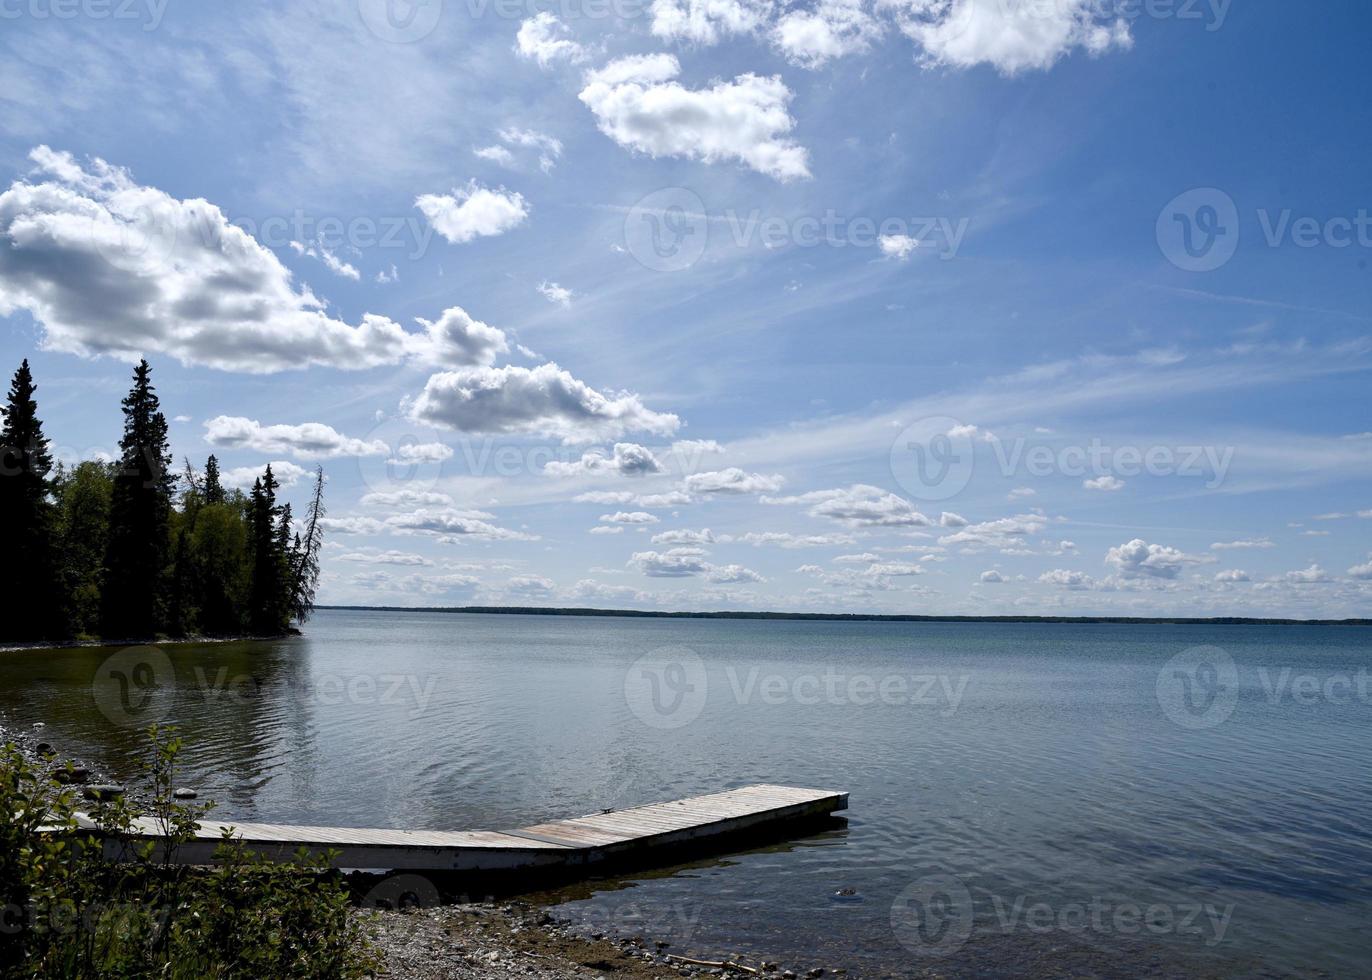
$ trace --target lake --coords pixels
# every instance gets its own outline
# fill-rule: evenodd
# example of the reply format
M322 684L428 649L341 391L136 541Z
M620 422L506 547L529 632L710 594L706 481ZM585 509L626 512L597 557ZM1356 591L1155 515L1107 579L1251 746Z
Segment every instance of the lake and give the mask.
M332 611L320 611L302 636L274 642L0 653L0 709L8 726L46 722L45 736L65 751L126 773L149 721L176 723L188 743L178 781L220 802L218 817L294 823L445 829L500 828L769 781L852 793L847 825L783 845L544 895L588 929L669 938L674 952L714 955L729 950L807 965L844 966L858 976L1138 976L1369 975L1372 963L1363 930L1372 918L1372 721L1368 673L1372 631L1352 627L878 623L641 619Z

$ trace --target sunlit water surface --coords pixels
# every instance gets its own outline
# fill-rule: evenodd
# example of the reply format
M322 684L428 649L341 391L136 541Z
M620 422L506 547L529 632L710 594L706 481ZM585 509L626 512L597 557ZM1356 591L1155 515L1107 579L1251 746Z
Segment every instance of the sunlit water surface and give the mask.
M1358 684L1372 651L1372 631L1355 628L836 623L493 616L320 611L303 636L276 642L164 647L170 665L108 649L0 654L0 708L9 726L46 722L45 736L64 750L127 774L147 720L175 722L188 743L180 780L219 802L219 817L291 823L445 829L500 828L767 781L849 791L848 826L775 847L559 893L560 912L600 931L646 932L702 956L731 951L802 965L845 966L860 976L1372 975L1366 930L1372 914L1372 709ZM1175 656L1202 645L1222 648L1239 670L1237 701L1212 703L1203 684L1178 703ZM1210 679L1183 659L1187 683ZM917 927L910 903L933 912Z

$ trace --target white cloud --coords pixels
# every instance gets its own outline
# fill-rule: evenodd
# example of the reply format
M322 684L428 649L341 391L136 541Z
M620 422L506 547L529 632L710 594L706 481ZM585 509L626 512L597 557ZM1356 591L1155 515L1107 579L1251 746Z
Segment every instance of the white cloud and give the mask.
M1332 581L1327 572L1317 564L1313 564L1306 569L1287 572L1283 578L1289 583L1299 585L1308 584L1320 584Z
M710 163L737 159L759 172L781 181L809 177L806 150L786 137L795 123L787 111L792 94L778 76L738 75L732 82L718 81L708 88L688 89L675 80L681 69L674 55L655 54L621 58L596 71L589 72L579 98L593 111L601 131L623 147L655 157L684 157Z
M1106 563L1115 567L1119 576L1123 579L1155 578L1173 580L1177 578L1185 565L1202 562L1206 560L1188 555L1175 548L1148 543L1140 539L1135 539L1127 543L1109 549L1105 559Z
M472 317L462 307L454 306L447 309L434 321L415 318L426 331L421 335L409 335L412 353L427 363L453 367L493 364L498 354L508 353L508 341L504 332Z
M1219 572L1215 577L1215 582L1226 583L1245 583L1251 580L1247 572L1240 570L1227 570Z
M1226 550L1269 549L1276 546L1269 538L1258 538L1223 542L1215 542L1210 545L1211 550L1221 551Z
M1091 577L1082 572L1057 569L1042 574L1039 578L1039 582L1073 590L1085 590L1093 587L1094 581Z
M583 454L579 460L573 462L551 461L545 465L543 472L551 476L569 477L603 473L615 473L625 476L639 476L661 472L662 465L648 448L634 443L616 443L613 448L613 455L607 457L601 450L591 450Z
M412 420L469 433L524 434L561 438L565 443L590 442L619 437L633 430L671 436L681 423L676 415L650 411L634 393L622 392L608 396L590 387L550 361L532 368L515 366L466 368L432 375L410 409Z
M1372 555L1370 555L1367 563L1350 567L1347 572L1350 577L1354 579L1363 581L1372 580Z
M799 549L817 547L830 547L842 545L851 545L857 541L852 535L842 534L800 535L784 532L749 532L737 537L737 541L755 546L775 545L785 549Z
M791 9L780 18L772 29L772 40L792 63L811 69L818 68L829 60L865 51L882 33L882 27L865 8L865 0L821 0L811 10ZM885 251L885 235L881 244Z
M879 246L883 256L904 262L919 246L919 241L905 234L894 234L879 236Z
M336 275L356 281L360 280L361 275L357 268L343 260L321 243L306 245L296 241L290 241L289 246L298 254L318 259L332 272Z
M643 574L652 577L687 577L703 574L709 570L711 566L705 559L706 552L697 548L673 548L661 553L654 551L639 552L632 555L630 564L638 567Z
M263 475L267 465L271 466L274 477L282 488L289 488L294 486L313 471L286 460L275 460L269 464L239 467L221 471L220 480L222 485L246 490L259 478Z
M1027 487L1019 487L1012 490L1007 496L1011 499L1021 499L1035 496L1036 492L1033 488Z
M437 510L420 509L410 513L399 514L386 518L384 524L389 528L401 531L439 535L440 542L455 541L467 537L489 540L536 540L536 536L499 527L489 523L493 515L478 511L466 511L449 509Z
M1085 479L1082 484L1084 489L1107 492L1116 492L1123 489L1126 484L1112 475L1104 475L1095 479Z
M446 506L454 503L448 494L434 491L424 491L408 489L393 491L377 491L364 494L360 499L361 505L391 508L401 507L410 508L433 506Z
M640 511L636 512L627 512L622 511L611 514L601 515L599 519L602 523L636 525L655 524L660 522L659 518L652 514Z
M450 194L424 194L416 198L415 205L425 216L436 231L450 243L463 244L478 237L499 235L520 225L528 216L528 207L522 195L516 192L507 192L504 188L492 189L481 186L477 181L471 180L465 188L454 188Z
M856 484L846 488L818 491L782 498L763 497L762 502L772 504L792 504L807 505L810 516L824 517L852 527L927 527L933 523L905 499L880 488L863 484Z
M784 483L782 476L748 473L737 467L732 467L724 470L693 474L688 475L683 482L688 492L702 494L746 494L776 492Z
M679 545L691 545L695 546L715 543L716 538L709 528L698 531L680 529L661 532L651 538L652 543L656 544Z
M535 60L545 69L559 60L575 63L586 59L586 49L570 37L572 31L551 12L543 11L523 21L517 32L515 49L521 55Z
M993 547L1002 549L1022 546L1025 538L1040 533L1046 526L1046 520L1042 515L1030 513L1018 515L969 525L953 533L939 538L939 543L944 546L959 545L969 545L975 547Z
M597 525L590 528L588 533L598 535L611 535L623 533L624 529L623 525Z
M551 172L564 148L561 141L556 138L538 131L508 126L500 131L500 138L507 144L521 148L536 151L540 169L545 173Z
M939 522L940 526L946 528L960 528L969 526L970 522L958 514L950 512L943 512L940 517Z
M366 313L356 326L330 317L309 288L295 286L291 272L271 252L204 199L178 200L155 188L137 184L127 171L95 158L84 168L71 155L40 146L31 153L40 182L15 181L0 197L0 317L24 309L42 326L42 348L85 356L110 355L127 361L158 352L186 363L233 371L268 373L322 364L350 371L397 363L416 354L412 337L391 319Z
M701 45L714 45L724 36L751 33L765 23L773 5L765 0L653 0L650 10L652 34L666 39L687 41Z
M280 453L307 459L317 459L350 456L359 457L389 454L389 448L383 440L371 441L345 436L326 424L314 422L291 425L284 424L264 425L257 421L242 417L218 416L203 423L205 430L205 441L214 446L233 449L246 449L264 453Z
M551 303L565 307L569 307L574 295L572 291L555 282L543 281L537 288L538 292L546 298Z
M430 566L434 564L431 560L417 554L395 550L363 549L358 551L350 552L339 555L337 560L356 563L409 566Z
M395 448L388 462L400 466L408 466L420 464L434 464L441 463L453 457L455 451L450 447L440 443L402 443Z
M513 577L506 583L506 590L510 595L534 598L545 598L551 595L555 588L555 584L552 580L539 576L527 575Z
M507 148L497 144L473 149L473 154L479 158L505 166L512 166L515 161L514 154Z
M1006 580L1000 572L993 570L989 570L980 575L979 581L984 584L1003 584Z
M1092 0L902 0L896 15L902 31L922 46L926 63L965 68L988 63L1007 76L1029 69L1047 69L1071 50L1080 48L1095 56L1115 47L1128 48L1133 44L1128 25L1123 17L1114 17Z
M679 491L651 494L640 494L630 491L590 491L577 495L574 502L617 505L630 504L636 507L646 509L655 509L675 507L691 503L692 499L689 495Z
M765 578L758 573L739 564L730 564L721 566L711 566L706 576L710 582L720 583L765 582Z

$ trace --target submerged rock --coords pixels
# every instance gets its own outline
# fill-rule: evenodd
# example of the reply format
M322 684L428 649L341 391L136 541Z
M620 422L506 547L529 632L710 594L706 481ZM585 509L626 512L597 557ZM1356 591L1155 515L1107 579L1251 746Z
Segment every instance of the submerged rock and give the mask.
M123 796L125 792L125 787L114 784L93 784L85 788L84 795L88 800L106 801L113 800Z
M184 787L175 789L173 793L174 798L180 800L193 800L197 798L198 794L196 790Z

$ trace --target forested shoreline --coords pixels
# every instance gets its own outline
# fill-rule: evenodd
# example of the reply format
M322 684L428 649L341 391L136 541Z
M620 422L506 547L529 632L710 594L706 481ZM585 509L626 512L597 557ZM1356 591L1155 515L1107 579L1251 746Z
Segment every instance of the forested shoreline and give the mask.
M200 472L188 460L180 474L174 470L165 420L146 359L135 367L131 389L122 402L123 428L116 460L84 461L70 467L54 462L35 396L38 389L26 359L12 376L0 428L0 521L6 529L0 584L7 601L0 639L23 642L94 639L135 640L200 636L280 635L311 614L318 580L324 473L318 469L307 512L297 526L289 504L278 501L279 485L269 465L248 492L222 485L216 457L211 454Z

